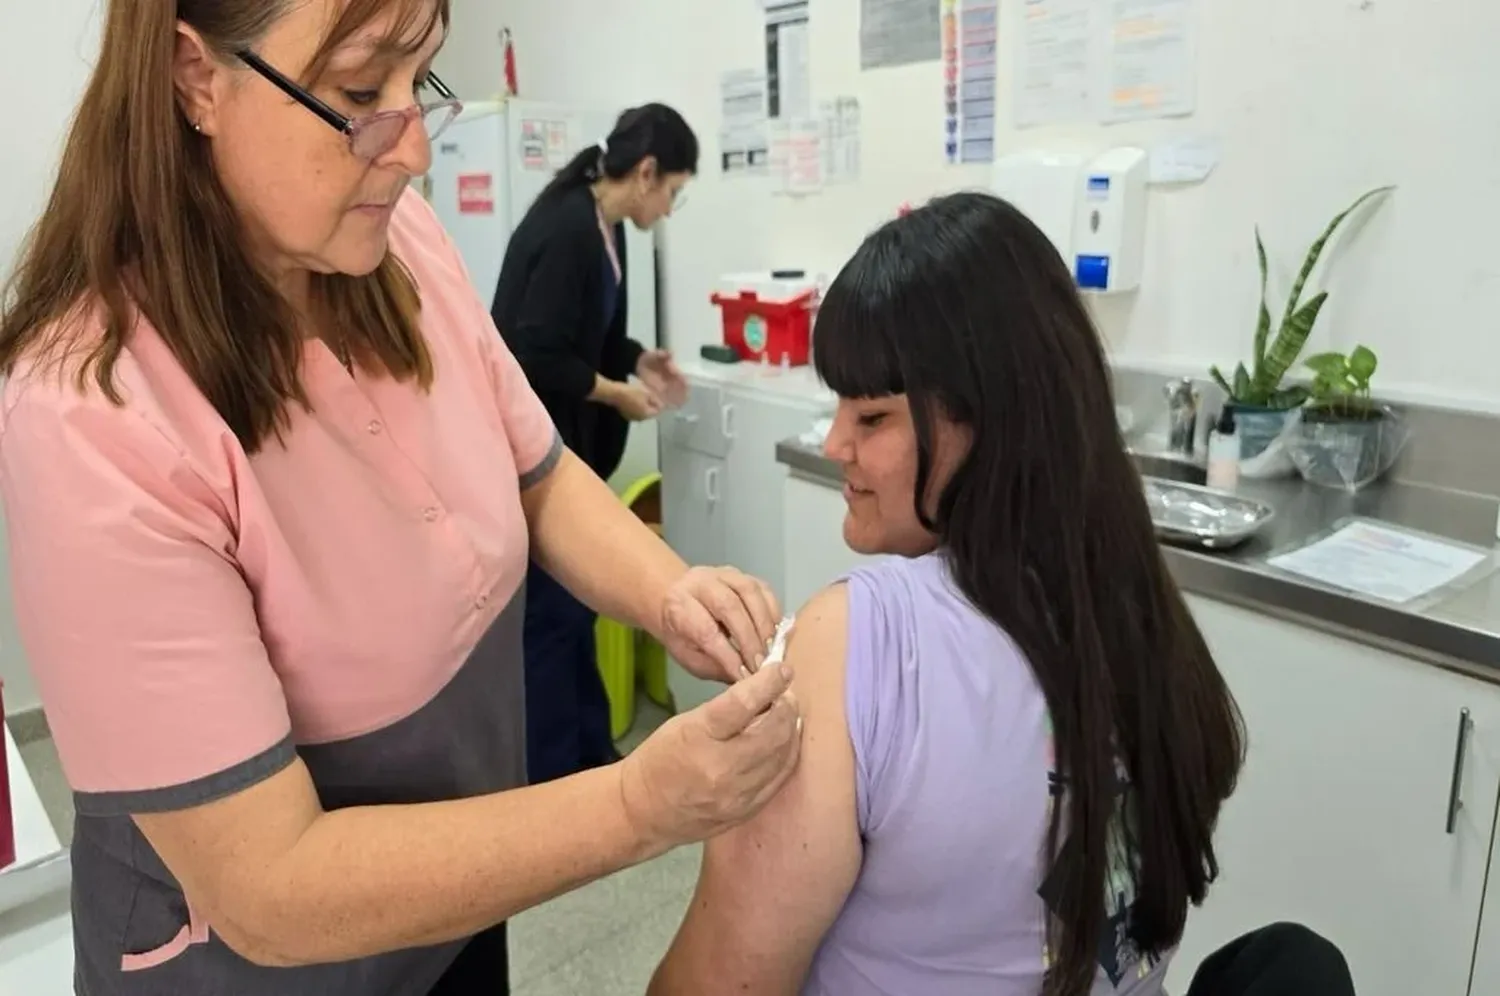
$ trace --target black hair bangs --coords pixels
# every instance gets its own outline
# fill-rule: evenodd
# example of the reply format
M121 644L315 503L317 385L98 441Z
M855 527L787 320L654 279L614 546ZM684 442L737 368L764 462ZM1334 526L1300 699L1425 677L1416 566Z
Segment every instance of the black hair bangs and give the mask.
M902 291L900 278L892 279L880 240L881 232L867 240L835 278L817 312L812 343L813 366L820 380L840 397L855 399L879 398L906 393L906 375L897 327L903 309L898 306Z

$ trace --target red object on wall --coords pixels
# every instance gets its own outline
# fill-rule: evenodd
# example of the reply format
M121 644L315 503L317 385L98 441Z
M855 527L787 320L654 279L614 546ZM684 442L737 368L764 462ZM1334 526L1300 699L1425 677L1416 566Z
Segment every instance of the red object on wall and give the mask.
M504 27L502 34L505 92L507 96L518 96L518 87L516 63L511 30Z
M7 752L0 748L0 868L7 867L15 862L16 856L14 823L9 778ZM0 718L4 715L3 696L0 696Z
M494 189L494 179L491 173L475 173L473 174L461 174L457 177L458 191L458 204L460 214L495 214Z

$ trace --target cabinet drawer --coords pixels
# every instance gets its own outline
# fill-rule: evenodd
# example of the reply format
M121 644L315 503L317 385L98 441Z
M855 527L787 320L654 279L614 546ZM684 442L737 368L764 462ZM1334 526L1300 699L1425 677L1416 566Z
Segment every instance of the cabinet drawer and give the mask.
M723 457L727 455L728 439L723 393L719 386L691 383L688 402L680 409L662 414L659 418L661 449L673 447L691 450L708 456Z

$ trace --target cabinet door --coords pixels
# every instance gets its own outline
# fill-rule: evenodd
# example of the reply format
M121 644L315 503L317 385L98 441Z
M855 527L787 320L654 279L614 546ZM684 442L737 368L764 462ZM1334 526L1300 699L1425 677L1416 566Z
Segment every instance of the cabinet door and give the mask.
M1196 965L1213 950L1244 932L1278 921L1299 921L1339 945L1349 962L1360 996L1465 996L1483 894L1500 774L1494 753L1472 747L1500 735L1500 689L1431 666L1213 600L1190 596L1189 604L1244 716L1250 748L1238 789L1226 805L1214 840L1222 874L1201 910L1194 910L1170 982L1174 990L1184 990ZM1461 722L1468 722L1465 750L1458 747Z
M1493 996L1500 993L1500 831L1492 836L1488 878L1475 953L1473 976L1469 990L1470 996ZM1467 762L1500 767L1500 729L1495 728L1476 729ZM1475 797L1468 799L1465 808L1473 810L1473 816L1477 819L1486 811L1500 817L1500 799L1493 805L1491 800Z
M676 446L666 446L662 451L663 532L668 544L691 565L719 565L725 561L725 461ZM723 686L697 679L688 673L674 659L668 665L668 682L678 711L691 709L716 694Z
M775 459L776 444L808 430L817 415L815 407L797 401L743 391L725 392L722 422L729 440L726 548L727 563L768 583L780 598L785 599L784 518L781 496L787 468ZM791 612L797 605L789 604L784 607Z
M841 491L830 484L817 483L790 473L784 483L783 498L786 590L783 598L790 611L794 611L814 594L846 572L871 559L849 549L844 542L842 530L846 507Z
M691 565L719 565L725 556L725 535L724 497L726 469L723 460L676 446L664 446L661 451L663 533L669 545Z

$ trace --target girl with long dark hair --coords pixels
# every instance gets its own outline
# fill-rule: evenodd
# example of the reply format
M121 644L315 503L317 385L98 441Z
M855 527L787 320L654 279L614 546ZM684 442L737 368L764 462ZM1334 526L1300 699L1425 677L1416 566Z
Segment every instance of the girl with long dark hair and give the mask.
M652 994L872 994L940 996L1156 996L1192 905L1202 901L1217 870L1212 838L1221 803L1232 793L1243 756L1241 721L1227 688L1159 553L1138 477L1118 433L1105 355L1066 267L1043 234L1011 205L985 194L944 197L882 227L865 242L829 289L814 334L815 367L841 399L824 449L844 470L845 542L859 553L892 554L821 592L799 613L787 655L806 722L803 760L788 786L754 821L710 840L692 909L653 984Z

